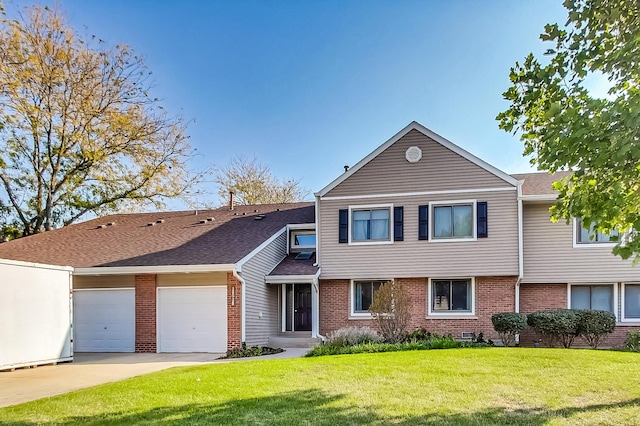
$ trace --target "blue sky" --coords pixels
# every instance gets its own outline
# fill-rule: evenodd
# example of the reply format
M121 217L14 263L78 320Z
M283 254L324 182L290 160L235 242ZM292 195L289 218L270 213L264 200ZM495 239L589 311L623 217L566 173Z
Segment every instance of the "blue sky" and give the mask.
M198 153L191 167L202 169L211 165L221 166L237 155L254 156L269 166L278 178L298 178L306 188L316 192L343 172L343 166L354 164L413 120L418 122L508 173L531 171L518 138L499 130L495 115L508 107L500 94L509 87L508 68L530 52L539 54L546 49L538 37L546 23L563 23L566 15L560 0L512 1L262 1L58 0L72 28L100 37L111 44L126 42L145 57L155 79L155 95L163 99L163 107L192 121L187 131ZM201 201L216 201L213 179L205 185L212 193ZM5 3L9 12L13 5Z

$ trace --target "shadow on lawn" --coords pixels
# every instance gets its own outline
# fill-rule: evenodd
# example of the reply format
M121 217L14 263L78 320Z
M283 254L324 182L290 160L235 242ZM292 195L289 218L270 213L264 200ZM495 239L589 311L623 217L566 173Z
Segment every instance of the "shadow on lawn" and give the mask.
M332 426L362 424L384 425L389 424L403 425L426 424L451 425L504 424L542 425L555 418L566 418L577 412L587 412L621 408L640 405L640 398L618 403L593 405L582 407L572 407L555 410L533 409L509 410L498 408L490 408L469 413L451 414L438 413L403 417L384 416L368 410L364 407L346 406L340 402L345 395L330 395L318 390L299 391L259 398L237 400L217 405L193 404L174 407L159 407L136 413L111 412L100 417L80 416L72 416L52 423L65 425L74 424L99 424L103 425L144 424L180 425L185 424L220 425L289 425L293 424L326 425ZM0 423L7 425L31 425L36 423L26 422Z

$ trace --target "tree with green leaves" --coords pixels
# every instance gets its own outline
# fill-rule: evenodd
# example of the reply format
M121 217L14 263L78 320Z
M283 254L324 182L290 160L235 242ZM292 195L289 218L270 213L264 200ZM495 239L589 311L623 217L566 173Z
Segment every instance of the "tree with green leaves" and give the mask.
M553 184L559 192L558 202L551 208L552 220L582 218L583 225L607 233L617 229L621 237L613 251L624 258L640 258L640 238L635 234L640 228L640 2L625 0L565 0L564 5L569 14L564 25L548 24L539 38L551 44L542 59L529 54L523 63L517 63L510 71L511 86L503 95L510 103L509 108L497 116L501 128L508 132L519 133L524 144L524 154L533 156L531 161L540 169L550 171L569 170L573 174ZM608 81L608 94L599 96L589 89L596 79Z
M256 157L249 159L242 157L234 157L228 164L218 169L216 175L216 182L218 186L218 194L221 200L227 200L230 192L234 193L235 204L244 205L268 204L277 203L287 203L303 201L309 192L303 188L298 180L292 179L280 181L272 175L270 167L258 161Z
M142 59L126 44L110 48L94 36L81 36L69 27L58 11L36 6L26 9L17 19L1 18L0 29L0 226L5 238L33 234L71 223L88 214L105 214L151 203L158 207L167 199L186 195L199 178L185 167L191 151L182 118L168 116L156 98L150 96L150 73Z

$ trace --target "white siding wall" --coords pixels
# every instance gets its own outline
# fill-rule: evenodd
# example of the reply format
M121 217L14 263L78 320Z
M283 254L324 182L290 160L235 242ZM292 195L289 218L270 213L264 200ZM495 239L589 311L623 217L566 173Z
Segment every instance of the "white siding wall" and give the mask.
M413 196L347 200L321 200L319 210L321 235L319 240L321 279L451 276L518 275L517 191L509 191L444 194L425 196ZM438 201L470 199L488 202L488 237L466 242L432 242L418 240L418 206ZM351 245L338 242L339 210L351 206L387 203L404 207L404 241L375 245ZM430 214L429 225L434 222Z
M286 232L285 231L242 266L242 277L246 280L246 345L266 345L270 336L277 333L279 321L278 314L278 295L279 285L266 285L263 278L276 267L286 256L287 242Z
M567 225L565 221L554 223L550 221L549 204L524 204L524 277L523 282L534 283L587 283L627 281L638 281L640 277L640 267L633 267L631 260L625 261L611 253L611 247L594 246L573 248L573 222Z

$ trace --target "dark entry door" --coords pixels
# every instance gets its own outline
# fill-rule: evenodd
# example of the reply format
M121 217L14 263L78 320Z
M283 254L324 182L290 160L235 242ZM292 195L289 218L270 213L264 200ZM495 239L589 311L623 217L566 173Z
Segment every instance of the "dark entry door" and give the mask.
M311 331L311 320L312 316L311 301L311 284L294 284L294 329L297 331Z

